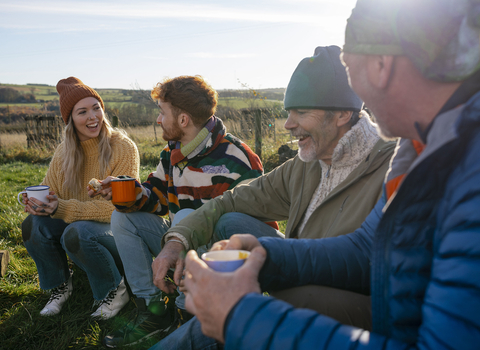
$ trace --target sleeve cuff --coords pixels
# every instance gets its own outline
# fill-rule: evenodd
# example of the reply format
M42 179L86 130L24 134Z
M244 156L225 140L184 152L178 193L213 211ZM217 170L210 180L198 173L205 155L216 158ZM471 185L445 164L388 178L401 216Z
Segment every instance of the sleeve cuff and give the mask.
M163 241L163 245L165 245L165 242L170 238L176 238L181 240L182 242L182 243L187 251L189 250L189 246L188 242L184 236L178 233L174 232L171 232L164 235Z

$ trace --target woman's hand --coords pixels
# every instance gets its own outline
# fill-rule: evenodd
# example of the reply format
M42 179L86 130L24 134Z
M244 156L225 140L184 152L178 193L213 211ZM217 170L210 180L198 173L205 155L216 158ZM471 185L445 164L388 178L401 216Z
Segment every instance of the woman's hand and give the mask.
M26 204L25 211L32 215L43 216L48 216L52 215L56 212L58 205L58 198L52 190L47 197L50 203L45 203L32 197L28 198L25 193L23 197L23 202Z
M109 176L106 179L99 181L102 185L102 189L97 192L94 191L90 189L88 189L88 196L92 198L98 195L100 195L106 200L111 200L112 196L111 181L113 179L117 179L117 177Z

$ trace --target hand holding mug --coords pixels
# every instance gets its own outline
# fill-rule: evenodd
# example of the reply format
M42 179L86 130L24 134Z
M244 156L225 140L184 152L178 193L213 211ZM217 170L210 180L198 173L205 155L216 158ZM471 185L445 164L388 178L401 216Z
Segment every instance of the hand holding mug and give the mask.
M56 212L58 205L58 198L52 190L47 197L48 202L44 202L40 201L35 198L29 198L27 206L25 207L25 211L33 215L42 216L48 216L52 215Z
M187 291L185 304L187 311L197 316L198 320L200 321L203 333L208 336L223 342L223 328L228 314L235 304L245 295L252 292L257 293L261 292L260 286L258 282L258 275L266 259L266 252L262 246L254 248L249 257L243 265L233 272L217 272L208 267L206 263L199 258L196 252L192 250L187 253L184 286Z
M58 206L58 198L53 191L49 191L50 187L43 185L38 186L30 186L24 189L26 190L19 193L18 192L17 199L18 202L25 207L24 211L29 213L29 214L41 216L48 216L53 214L56 210ZM20 200L20 195L22 195L22 203Z

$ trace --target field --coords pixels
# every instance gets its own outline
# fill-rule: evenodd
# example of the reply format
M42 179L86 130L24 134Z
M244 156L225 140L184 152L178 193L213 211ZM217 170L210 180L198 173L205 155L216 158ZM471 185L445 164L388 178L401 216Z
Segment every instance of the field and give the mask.
M47 170L52 151L43 149L25 149L25 134L17 133L12 136L7 134L0 134L0 185L2 189L0 196L0 250L8 250L10 254L10 262L6 276L0 279L0 349L24 349L102 349L101 339L125 319L134 307L132 302L123 309L117 318L107 321L98 321L88 317L92 311L93 297L85 273L74 265L74 292L59 315L51 317L40 317L39 312L48 299L48 295L39 288L37 271L35 265L23 245L21 235L21 224L26 216L15 196L28 185L40 183ZM138 145L141 156L141 178L145 179L158 163L158 156L165 143L158 132L156 142L153 127L128 128L127 132ZM283 132L277 132L276 142L271 138L265 138L262 150L264 164L267 171L272 169L277 163L278 157L276 153L279 147L290 140L283 128L284 120L277 120L277 129ZM147 349L159 339L155 339L151 342L127 348L130 349ZM250 147L254 148L254 140L245 140ZM285 222L281 222L281 230L285 228Z
M231 107L236 109L258 107L269 108L275 105L282 104L284 89L265 89L256 91L252 89L246 89L237 91L225 90L219 90L219 106ZM0 88L11 88L23 94L33 94L38 102L34 103L8 103L0 102L0 108L13 107L29 107L41 110L46 102L58 100L58 95L55 86L36 84L21 85L7 84L0 84ZM106 106L110 108L121 108L127 105L137 105L142 102L141 97L149 99L149 90L142 90L138 88L128 90L122 89L96 89L104 101Z

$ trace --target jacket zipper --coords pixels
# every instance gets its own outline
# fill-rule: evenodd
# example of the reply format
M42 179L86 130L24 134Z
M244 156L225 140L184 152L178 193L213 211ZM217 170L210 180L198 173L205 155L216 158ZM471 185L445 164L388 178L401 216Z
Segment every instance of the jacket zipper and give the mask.
M330 164L326 173L326 176L324 177L329 178L330 172L332 165Z
M333 223L332 224L324 237L329 237L330 232L331 232L333 227L335 227L340 215L341 215L344 206L346 202L349 197L349 195L347 195L347 196L344 200L335 218Z

